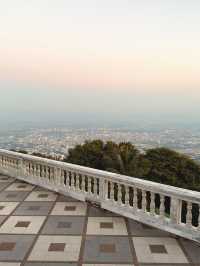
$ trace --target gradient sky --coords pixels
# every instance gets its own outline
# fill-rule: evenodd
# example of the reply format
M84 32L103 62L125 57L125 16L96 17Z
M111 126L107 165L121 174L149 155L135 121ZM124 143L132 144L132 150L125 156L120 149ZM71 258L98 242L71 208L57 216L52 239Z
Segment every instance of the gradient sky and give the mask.
M160 113L180 116L184 114L191 118L200 114L200 0L192 0L102 0L0 0L0 110L2 114L8 112L33 112L37 111L44 112L52 111L65 112L112 113L131 116L135 113Z

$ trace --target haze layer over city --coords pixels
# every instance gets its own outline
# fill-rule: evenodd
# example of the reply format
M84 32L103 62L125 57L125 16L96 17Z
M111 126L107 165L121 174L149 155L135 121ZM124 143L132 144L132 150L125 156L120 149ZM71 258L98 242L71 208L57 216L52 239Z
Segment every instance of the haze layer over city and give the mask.
M195 159L199 159L199 148L200 80L199 76L200 62L200 19L199 14L200 2L196 0L143 1L99 0L24 1L20 0L16 2L9 0L0 3L0 112L0 144L2 148L13 149L24 149L30 152L38 151L50 154L66 154L69 148L88 139L101 138L105 140L122 141L130 141L143 150L147 148L161 146L169 147L190 155Z

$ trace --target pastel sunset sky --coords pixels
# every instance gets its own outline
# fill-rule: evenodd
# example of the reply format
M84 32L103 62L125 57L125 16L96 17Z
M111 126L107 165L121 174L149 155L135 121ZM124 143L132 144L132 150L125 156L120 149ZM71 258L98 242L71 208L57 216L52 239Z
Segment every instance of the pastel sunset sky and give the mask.
M132 113L153 112L180 116L184 114L188 117L200 116L200 0L192 0L99 0L0 0L0 111L5 113L9 111L32 112L38 111L79 112L113 113L131 116Z

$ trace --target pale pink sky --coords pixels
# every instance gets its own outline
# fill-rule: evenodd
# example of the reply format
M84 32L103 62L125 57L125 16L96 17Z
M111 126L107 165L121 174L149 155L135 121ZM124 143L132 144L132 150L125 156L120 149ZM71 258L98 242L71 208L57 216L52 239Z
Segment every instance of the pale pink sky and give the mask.
M165 95L170 98L184 96L188 101L189 106L196 106L196 102L200 97L200 0L170 0L166 1L154 0L83 0L20 0L16 1L8 0L0 0L0 88L4 93L8 88L13 91L13 99L18 98L24 86L33 95L31 90L36 92L35 98L37 98L37 89L50 93L43 98L53 99L56 95L50 94L52 90L58 91L63 90L70 93L74 90L81 96L89 90L98 94L106 93L111 100L114 94L120 99L123 92L136 99L139 94L146 98L145 103L149 100L149 95L153 97L162 96L162 102L165 102ZM2 106L11 105L5 92L0 102ZM186 103L182 104L174 102L174 107L179 106L185 110ZM98 96L94 101L98 107ZM14 99L11 103L17 106ZM162 108L162 103L158 108Z
M199 1L169 1L165 3L161 1L133 1L111 0L107 1L87 0L83 4L81 0L69 1L48 1L44 0L26 1L20 0L15 3L10 0L0 2L0 59L0 80L7 79L12 80L29 81L35 83L40 82L64 87L85 87L119 89L123 88L132 89L137 88L145 90L166 90L188 88L195 90L200 88L200 79L199 75L200 65L200 21L199 16L200 6Z

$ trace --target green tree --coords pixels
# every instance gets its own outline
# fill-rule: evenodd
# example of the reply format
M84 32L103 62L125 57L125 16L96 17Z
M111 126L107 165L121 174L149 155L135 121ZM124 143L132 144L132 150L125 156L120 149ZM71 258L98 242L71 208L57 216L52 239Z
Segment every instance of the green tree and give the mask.
M157 148L155 149L151 149L146 151L145 157L150 163L150 170L145 176L146 179L162 183L185 188L190 189L200 190L200 166L194 161L188 157L172 150L165 148Z
M92 141L87 141L82 145L78 145L74 148L69 150L69 154L64 160L71 163L77 164L121 174L145 179L169 185L200 191L200 165L188 157L172 150L165 148L148 149L145 154L141 154L133 144L129 142L122 142L118 144L111 141L105 143L101 140L94 140Z

